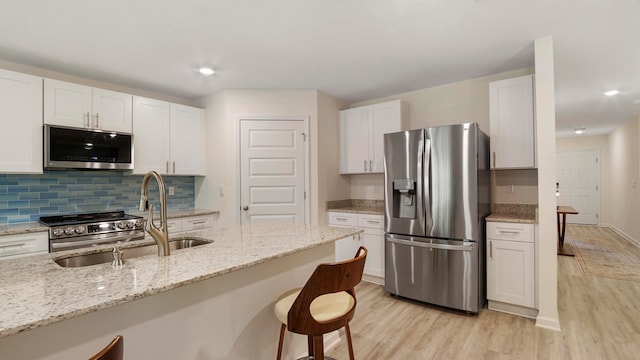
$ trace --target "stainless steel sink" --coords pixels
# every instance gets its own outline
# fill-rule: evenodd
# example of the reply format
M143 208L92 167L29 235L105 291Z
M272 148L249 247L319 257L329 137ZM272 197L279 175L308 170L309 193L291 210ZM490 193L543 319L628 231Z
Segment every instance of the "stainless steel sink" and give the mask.
M80 267L113 262L112 250L105 250L105 251L96 253L82 255L78 255L61 258L54 261L62 267ZM147 245L127 248L122 248L123 253L122 257L124 260L158 253L158 247L155 243ZM177 250L209 244L213 242L205 239L188 237L190 238L179 238L175 240L170 240L169 245L171 250Z

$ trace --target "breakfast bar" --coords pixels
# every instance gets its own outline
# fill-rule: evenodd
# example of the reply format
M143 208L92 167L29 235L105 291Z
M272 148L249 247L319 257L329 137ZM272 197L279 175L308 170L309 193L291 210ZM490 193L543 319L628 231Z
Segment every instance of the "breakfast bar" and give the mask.
M198 247L174 251L167 258L150 255L128 259L118 267L109 263L73 268L62 267L53 260L78 253L73 251L0 261L0 358L35 359L88 358L118 334L125 337L125 357L132 359L155 358L190 359L260 359L274 357L279 325L272 312L272 305L278 294L292 287L302 286L317 264L334 260L334 241L359 235L362 230L321 226L265 223L228 228L193 231L185 235L212 242ZM305 352L306 338L287 339L289 357ZM103 246L83 253L108 250Z

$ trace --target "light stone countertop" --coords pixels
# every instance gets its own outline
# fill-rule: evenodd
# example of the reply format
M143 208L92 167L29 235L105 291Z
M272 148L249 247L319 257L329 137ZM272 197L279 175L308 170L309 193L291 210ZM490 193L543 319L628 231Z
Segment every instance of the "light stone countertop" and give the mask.
M109 263L76 268L62 268L52 260L71 254L89 253L110 248L105 246L91 250L76 250L0 261L0 338L117 305L252 266L363 232L357 229L322 226L296 225L277 223L260 223L220 229L207 229L189 232L187 236L213 240L213 243L192 248L174 251L167 257L152 255L126 260L123 266L115 268ZM135 244L154 243L143 239Z
M520 223L530 223L534 224L538 222L535 216L520 214L492 214L486 217L486 222L499 222Z

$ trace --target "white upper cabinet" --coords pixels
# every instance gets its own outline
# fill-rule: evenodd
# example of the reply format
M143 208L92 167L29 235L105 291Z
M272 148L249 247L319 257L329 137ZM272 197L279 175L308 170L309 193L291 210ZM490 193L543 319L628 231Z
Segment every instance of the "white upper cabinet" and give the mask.
M133 100L134 170L133 172L137 174L145 174L150 171L156 171L162 174L169 174L170 148L170 104L163 101L134 96Z
M171 170L173 174L200 175L204 175L204 112L202 109L175 104L171 104L170 110L171 114L170 128L171 130Z
M511 169L536 168L535 157L534 108L533 87L533 75L519 77L493 82L489 84L490 96L490 129L491 169Z
M153 170L162 174L177 175L204 175L204 118L203 110L196 108L135 96L133 102L134 163L134 174L143 174Z
M128 94L51 79L44 79L44 123L49 124L82 128L87 128L132 133L132 95Z
M0 69L0 129L0 173L43 173L42 158L42 143L43 139L42 126L42 96L43 78Z
M400 100L387 102L340 111L340 125L339 129L340 147L340 174L384 173L383 164L384 157L383 142L383 134L400 131L406 126L408 117L407 104Z

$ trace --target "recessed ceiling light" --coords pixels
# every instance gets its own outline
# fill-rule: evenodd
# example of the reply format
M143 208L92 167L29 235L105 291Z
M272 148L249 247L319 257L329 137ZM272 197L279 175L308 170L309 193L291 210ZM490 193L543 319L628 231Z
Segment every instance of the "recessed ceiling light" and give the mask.
M211 68L205 67L203 67L199 69L199 71L201 74L209 76L209 75L213 75L215 71Z
M604 93L604 95L609 96L613 96L618 94L620 92L617 90L609 90Z
M574 131L575 134L579 135L584 133L585 129L586 128L576 128Z

